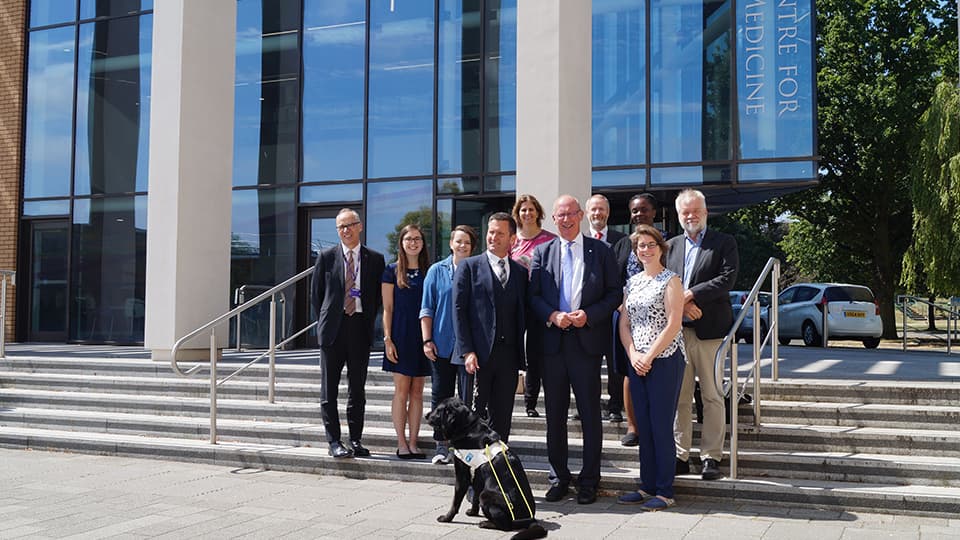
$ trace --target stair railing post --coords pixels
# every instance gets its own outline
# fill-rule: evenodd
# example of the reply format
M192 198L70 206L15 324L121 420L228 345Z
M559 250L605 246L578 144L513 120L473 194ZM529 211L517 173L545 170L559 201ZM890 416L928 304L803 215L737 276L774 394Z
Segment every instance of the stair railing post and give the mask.
M236 346L235 351L239 353L241 350L241 325L242 313L236 315ZM235 302L237 306L242 305L244 302L245 297L242 286L235 291Z
M760 349L761 341L765 336L761 336L760 325L760 315L761 313L759 300L755 300L753 307L753 315L754 319L753 332L753 358L754 362L753 371L753 386L754 390L753 403L754 423L755 427L760 427L760 394L761 368Z
M2 279L2 293L0 293L0 359L5 359L5 342L6 320L7 279L7 275L3 274ZM949 323L948 325L948 333L949 331Z
M824 297L823 307L822 330L822 347L827 349L828 345L829 334L828 325L829 301L826 298L826 288L823 293Z
M779 375L778 367L779 365L779 335L780 331L779 324L779 303L778 299L780 274L780 263L778 258L774 264L771 280L771 290L772 296L771 301L771 305L768 309L768 317L770 321L771 336L772 378L774 382L778 381Z
M217 366L216 337L215 328L212 327L210 337L210 348L209 352L210 358L210 364L209 368L210 376L210 444L217 444Z
M735 342L731 349L731 386L729 399L730 401L730 428L731 432L730 437L730 479L737 479L738 457L738 407L739 401L737 348Z
M902 350L906 352L907 346L907 306L906 308L907 296L901 296L902 324Z
M276 315L277 307L276 294L271 295L270 308L269 341L268 391L268 403L274 403L275 397L275 373L276 351Z

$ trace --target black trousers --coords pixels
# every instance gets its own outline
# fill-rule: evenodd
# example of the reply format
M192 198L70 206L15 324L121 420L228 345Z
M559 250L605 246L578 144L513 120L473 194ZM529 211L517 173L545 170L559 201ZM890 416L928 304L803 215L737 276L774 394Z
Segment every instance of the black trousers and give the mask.
M321 414L328 442L341 441L341 428L337 405L339 385L344 365L347 369L348 391L346 414L350 440L360 441L362 437L366 401L365 396L365 385L369 361L370 343L365 337L367 333L367 323L362 313L351 316L344 315L338 334L332 346L320 348L321 386L320 394Z
M458 366L451 363L449 358L438 357L435 361L431 362L431 410L435 410L437 406L442 400L454 396L458 377ZM440 441L440 439L436 428L434 431L434 440Z
M571 474L568 465L568 415L571 388L576 399L583 435L583 463L579 478L579 487L594 488L599 484L602 446L601 398L601 369L602 355L589 355L581 347L575 330L562 333L559 354L544 356L543 381L546 409L548 459L560 484L570 484Z
M520 344L495 344L487 361L476 373L477 395L476 408L478 412L485 403L490 427L499 434L503 441L508 441L512 423L512 415L517 386L520 355Z
M613 341L610 353L606 357L608 388L609 399L607 409L611 413L618 413L622 411L624 407L624 394L623 390L624 376L617 368L617 355L626 355L620 342L619 335L619 311L613 312Z
M533 323L527 330L526 337L526 372L524 382L524 400L526 409L536 409L541 389L542 369L543 358L542 347L543 339L541 327ZM534 320L533 315L528 313L528 321Z

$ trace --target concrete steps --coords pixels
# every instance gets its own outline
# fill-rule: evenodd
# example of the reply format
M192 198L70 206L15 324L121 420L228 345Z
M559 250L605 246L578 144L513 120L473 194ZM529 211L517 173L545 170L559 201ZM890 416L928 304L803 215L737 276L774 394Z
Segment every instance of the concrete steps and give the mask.
M335 460L328 458L319 416L319 368L308 354L277 364L277 403L267 403L266 366L258 365L219 388L219 445L209 445L209 383L205 373L188 379L174 376L168 365L143 359L16 357L0 360L0 446L198 461L234 466L343 474L351 477L431 479L452 482L451 468L394 458L395 438L390 418L391 379L379 369L379 360L373 357L368 378L365 444L375 453L371 459ZM697 474L677 477L678 497L718 497L937 515L955 514L960 507L960 430L960 384L789 380L763 384L763 424L754 427L750 407L741 406L739 481L703 482ZM536 490L546 489L545 418L527 418L517 399L511 445L521 455ZM603 489L609 493L634 488L637 471L637 450L618 444L626 425L605 423ZM578 470L581 444L578 422L570 422L571 469ZM425 424L420 431L423 451L432 449L431 432ZM228 357L219 370L226 375L237 361ZM429 408L429 383L425 402Z

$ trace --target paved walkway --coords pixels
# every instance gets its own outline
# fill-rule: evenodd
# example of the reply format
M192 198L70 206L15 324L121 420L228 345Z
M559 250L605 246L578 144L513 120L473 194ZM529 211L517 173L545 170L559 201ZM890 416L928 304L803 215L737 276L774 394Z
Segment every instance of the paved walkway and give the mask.
M477 528L478 519L460 514L451 525L434 521L449 505L452 486L380 480L357 480L335 477L124 458L0 449L0 539L27 538L415 538L500 539L511 535ZM681 500L669 511L648 514L604 496L591 506L578 506L573 499L561 504L543 502L538 493L538 515L552 538L599 539L792 539L815 540L888 538L933 540L960 539L960 519L908 517L777 506L747 505Z

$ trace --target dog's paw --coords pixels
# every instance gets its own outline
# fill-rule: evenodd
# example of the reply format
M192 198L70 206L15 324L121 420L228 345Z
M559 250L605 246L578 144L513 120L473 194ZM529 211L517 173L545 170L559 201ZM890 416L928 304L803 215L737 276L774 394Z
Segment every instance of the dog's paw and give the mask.
M474 506L470 508L465 512L468 516L475 517L480 515L479 507Z
M437 521L439 522L448 523L452 521L455 514L451 514L449 513L437 517Z
M486 529L499 529L499 527L491 521L487 520L483 520L485 521L482 521L478 524L479 528Z

